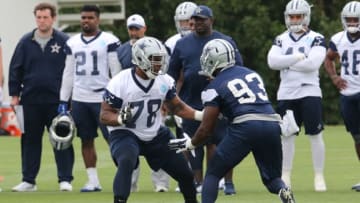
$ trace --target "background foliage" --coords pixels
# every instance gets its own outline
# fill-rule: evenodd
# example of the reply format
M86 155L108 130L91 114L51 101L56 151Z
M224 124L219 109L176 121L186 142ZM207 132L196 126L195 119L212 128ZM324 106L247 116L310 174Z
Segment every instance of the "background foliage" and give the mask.
M283 12L288 1L282 0L274 0L270 1L262 0L199 0L194 2L197 4L204 4L213 9L215 21L213 28L232 37L237 43L244 60L245 66L254 69L262 76L265 81L270 99L276 105L276 94L279 82L279 71L274 71L269 69L266 61L267 53L271 46L273 40L277 35L282 33L285 29ZM126 16L137 13L143 16L147 24L147 35L156 37L164 41L172 35L176 33L173 18L176 6L183 1L175 0L150 0L141 2L128 0L126 3ZM308 0L309 3L313 5L311 19L310 28L315 31L322 33L328 42L331 36L337 32L342 30L342 26L340 20L340 12L344 5L350 1L336 0ZM339 94L333 85L322 67L320 80L323 93L323 101L324 119L327 124L337 124L342 122L340 115L338 98ZM123 42L127 41L128 37L125 20L116 22L114 27L109 27Z

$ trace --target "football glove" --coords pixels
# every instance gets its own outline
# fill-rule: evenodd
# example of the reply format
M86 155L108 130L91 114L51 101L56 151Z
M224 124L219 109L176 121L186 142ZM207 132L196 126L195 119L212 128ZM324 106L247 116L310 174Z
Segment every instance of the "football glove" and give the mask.
M132 106L131 104L127 104L126 106L121 109L120 108L119 114L117 120L118 118L118 122L120 125L125 124L125 125L131 121L132 119L132 111L131 113Z
M68 111L68 106L67 102L65 102L61 101L58 107L58 113L61 115L66 115Z
M176 150L176 153L178 153L186 151L193 151L190 153L192 153L194 157L195 155L194 151L195 147L191 142L191 138L185 133L183 133L184 137L185 138L175 139L171 139L168 144L170 150Z
M282 120L280 123L281 132L284 137L286 137L294 135L299 132L299 128L296 122L294 117L293 112L292 110L286 110L286 112L282 119Z

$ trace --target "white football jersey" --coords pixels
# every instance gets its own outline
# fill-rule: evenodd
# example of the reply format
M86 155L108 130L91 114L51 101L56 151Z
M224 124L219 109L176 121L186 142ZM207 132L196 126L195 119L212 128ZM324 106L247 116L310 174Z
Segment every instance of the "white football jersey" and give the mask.
M358 39L354 41L350 39L347 35L345 31L343 31L336 34L331 37L330 46L331 49L339 54L340 58L341 66L341 77L347 81L347 88L341 91L340 93L347 96L355 94L360 92L360 73L359 75L360 69L360 40Z
M176 34L171 37L167 40L166 40L165 44L167 48L168 47L169 48L171 52L170 54L172 54L177 41L180 39L181 39L181 34L177 33L179 34Z
M86 38L80 33L70 38L67 42L67 46L65 50L67 54L72 56L74 60L73 68L65 66L64 75L68 74L72 74L73 79L72 96L73 100L84 102L102 102L102 96L106 86L110 79L110 71L108 61L108 57L110 52L116 53L116 49L120 46L120 40L112 34L100 31L97 35L92 38ZM67 96L68 95L61 93L61 100L68 100ZM65 73L66 71L71 71L71 73ZM63 81L67 79L63 77ZM61 92L63 92L63 86Z
M276 38L272 47L269 53L268 60L276 60L278 55L295 55L304 54L306 58L300 61L295 61L295 63L290 66L280 70L280 76L281 80L277 95L278 100L297 99L309 96L322 96L321 90L319 84L319 69L325 58L326 50L325 40L322 34L309 30L297 39L292 36L289 31L283 33Z
M156 136L162 122L162 117L160 111L161 106L164 100L173 98L176 94L176 92L173 79L168 75L159 75L153 80L144 80L135 75L135 69L125 69L111 79L106 88L106 94L104 100L115 108L119 107L119 101L121 101L121 108L129 104L132 106L132 118L134 122L126 126L107 126L110 132L117 129L126 129L131 131L141 140L146 141L150 141Z

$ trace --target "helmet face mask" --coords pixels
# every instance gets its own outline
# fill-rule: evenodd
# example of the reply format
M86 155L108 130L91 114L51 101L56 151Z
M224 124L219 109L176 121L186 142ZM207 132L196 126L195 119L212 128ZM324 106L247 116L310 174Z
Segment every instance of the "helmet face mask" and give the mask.
M350 33L356 33L360 31L360 3L355 1L353 1L348 3L344 6L344 7L341 13L341 19L344 30Z
M67 114L65 115L59 115L54 118L51 125L49 129L49 139L54 149L59 150L64 150L68 148L72 145L72 141L74 137L75 131L75 124L71 116Z
M286 7L284 14L285 22L287 28L290 32L297 33L306 30L310 23L311 13L310 5L304 0L291 0L286 6ZM298 17L301 16L301 18Z
M180 4L176 7L174 19L176 28L178 33L184 36L190 33L191 33L191 27L189 24L189 23L191 16L194 12L197 7L197 6L195 3L191 2L184 2Z
M218 71L217 70L221 71L225 69L235 65L235 52L233 47L228 41L221 39L215 39L210 41L204 46L202 54L200 58L201 67L201 71L198 73L212 79L215 77L214 73Z
M167 52L164 46L160 41L155 38L151 37L143 37L134 44L132 48L132 62L140 68L146 75L150 79L155 79L159 75L165 74L167 72L168 64L168 57Z

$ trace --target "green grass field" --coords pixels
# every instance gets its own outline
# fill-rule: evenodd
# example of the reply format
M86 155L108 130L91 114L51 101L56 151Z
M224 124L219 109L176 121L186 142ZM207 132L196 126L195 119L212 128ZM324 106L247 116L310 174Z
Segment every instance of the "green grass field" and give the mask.
M112 203L112 181L115 171L107 146L102 138L97 139L98 163L98 169L103 191L98 193L80 194L79 190L86 181L86 175L80 151L79 139L75 139L74 143L75 147L76 159L74 170L73 192L59 192L53 155L47 136L43 138L44 145L41 169L37 179L38 192L28 193L13 193L10 189L21 181L20 139L15 137L0 136L0 175L4 177L4 181L0 183L0 187L4 191L0 192L0 203L84 203ZM326 159L325 176L328 188L328 192L318 193L313 191L313 175L310 146L308 139L304 136L298 136L296 144L296 151L292 181L292 185L297 203L359 203L360 192L351 191L351 186L360 181L360 165L355 155L352 138L345 130L343 126L326 126L324 137L326 145ZM217 202L232 203L273 203L280 202L277 196L269 193L262 184L252 157L248 156L240 165L235 168L234 178L237 194L233 196L224 196L221 190ZM176 183L172 180L170 192L164 193L155 193L152 186L149 168L142 158L139 186L140 191L130 195L129 202L140 203L152 203L183 202L182 196L174 191Z

